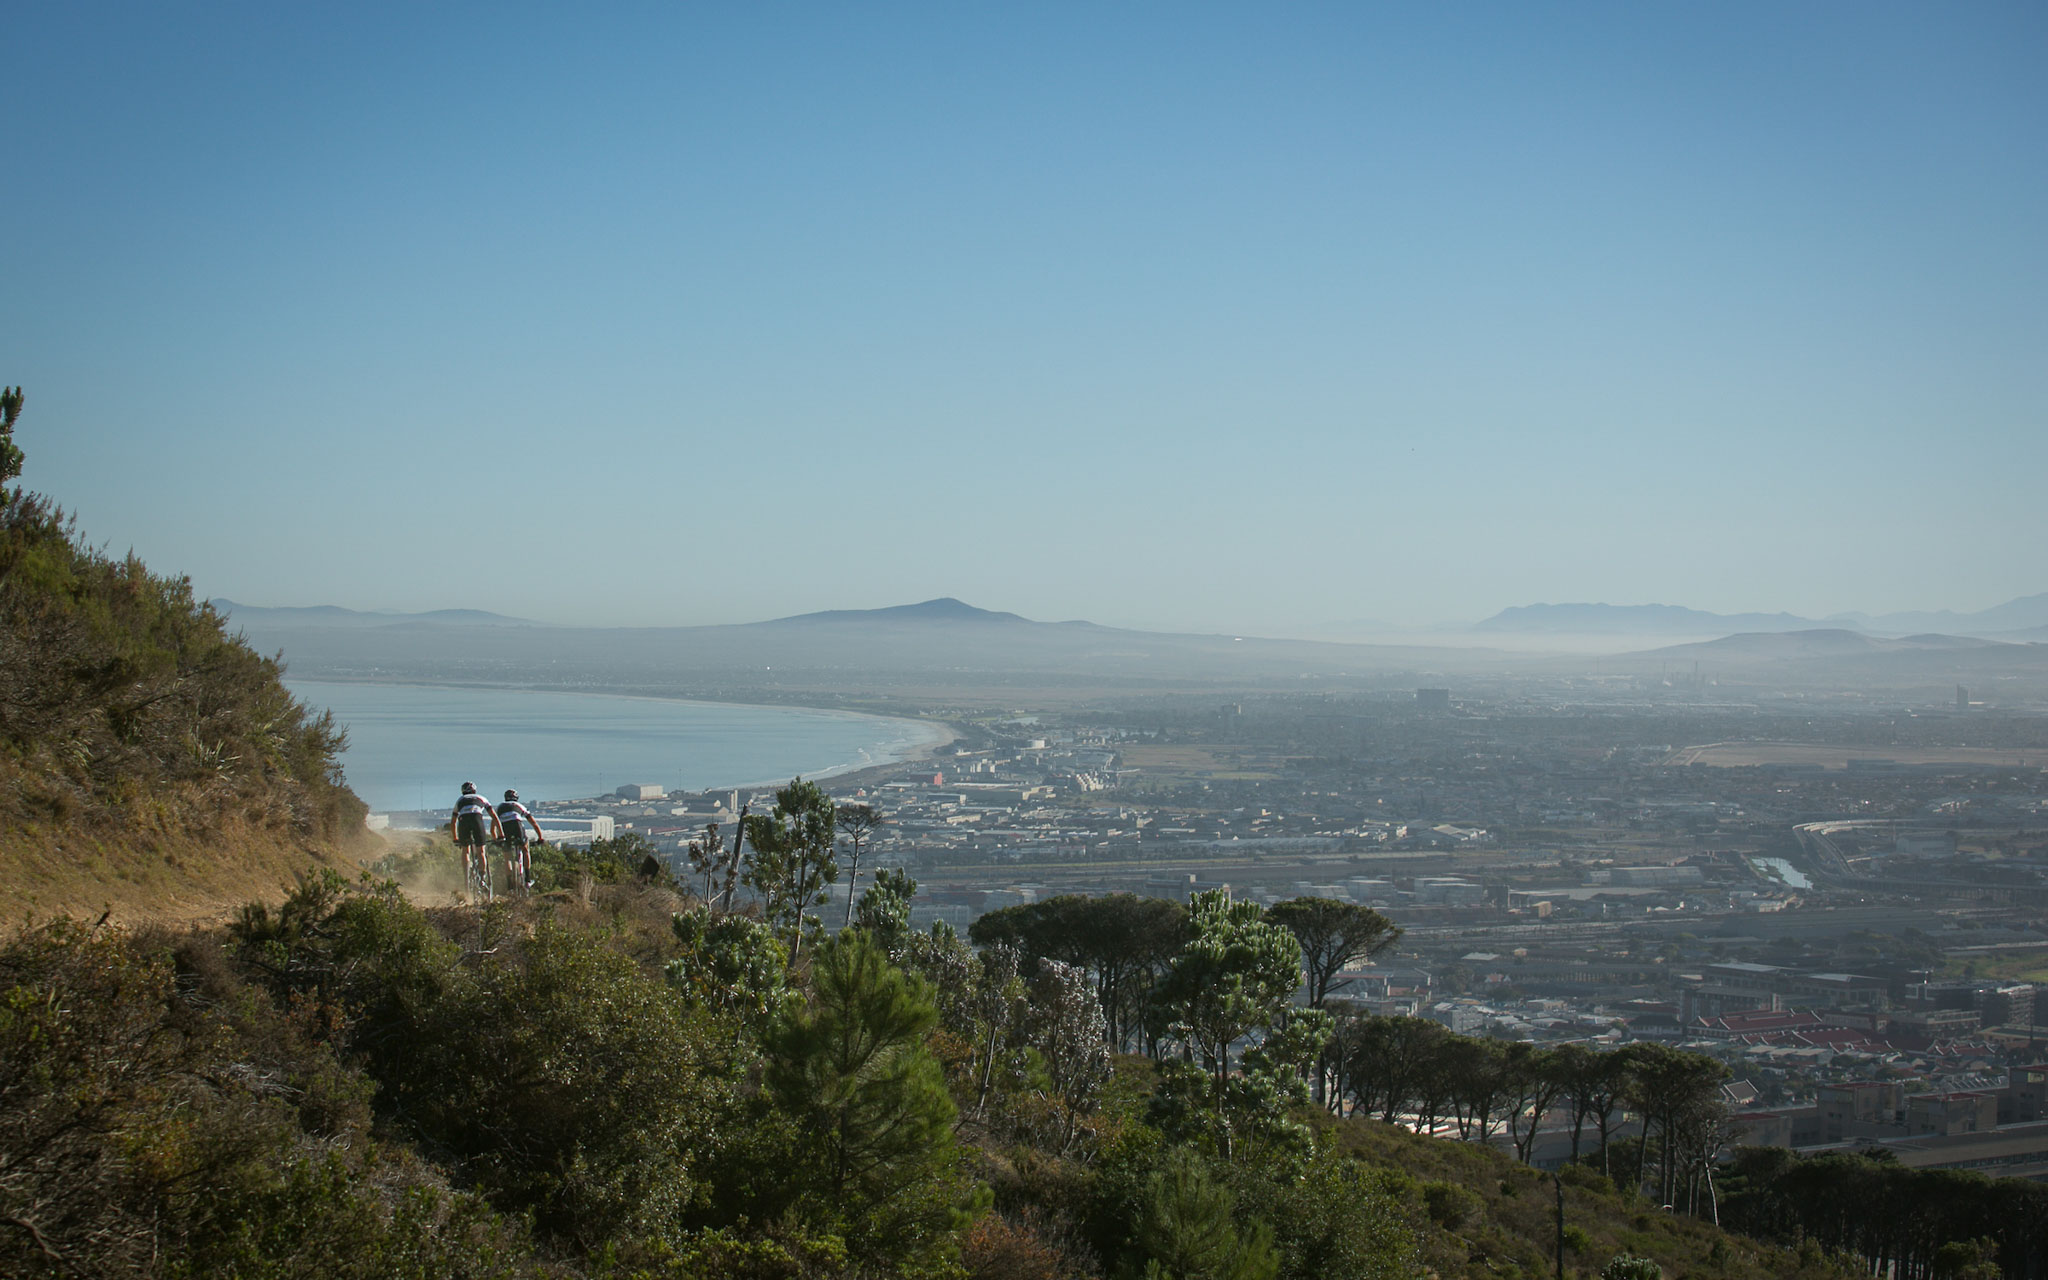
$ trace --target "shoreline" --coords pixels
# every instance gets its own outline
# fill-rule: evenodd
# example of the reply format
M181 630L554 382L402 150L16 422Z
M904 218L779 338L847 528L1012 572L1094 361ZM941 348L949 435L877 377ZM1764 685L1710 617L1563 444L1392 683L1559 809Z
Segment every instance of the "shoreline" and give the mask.
M831 767L821 771L798 775L816 783L835 778L847 778L933 758L939 748L958 740L962 735L957 725L944 721L912 721L905 717L870 716L879 719L897 719L939 730L939 735L890 758L864 763L850 763ZM754 790L785 785L789 779L772 779L758 781L716 785L699 790ZM791 708L811 710L830 710L809 708ZM871 713L847 713L861 716ZM731 705L757 705L753 704L726 704Z
M323 700L300 693L305 686L438 690L466 693L539 694L654 704L792 712L838 720L876 722L881 741L856 750L858 757L794 774L815 781L854 778L933 758L943 746L959 739L964 731L953 721L884 712L801 704L540 686L394 679L343 679L312 677L289 679L285 682L293 697L315 713L332 710ZM718 782L678 790L683 794L728 790L758 790L787 784L789 777ZM409 812L405 805L372 805L372 812ZM550 803L567 803L605 798L600 796L566 797ZM892 735L879 732L883 725L900 726Z

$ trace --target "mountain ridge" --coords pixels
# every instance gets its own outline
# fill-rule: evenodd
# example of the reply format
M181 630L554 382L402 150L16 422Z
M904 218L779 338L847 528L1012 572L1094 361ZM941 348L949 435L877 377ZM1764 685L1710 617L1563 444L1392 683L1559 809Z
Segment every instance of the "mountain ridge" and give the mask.
M1668 604L1614 605L1603 603L1536 604L1510 607L1472 627L1477 632L1534 632L1598 634L1644 631L1692 634L1708 631L1782 631L1812 629L1825 624L1789 613L1724 615Z
M1672 645L1615 656L1625 659L1683 659L1732 658L1771 661L1817 658L1919 654L1970 654L2025 649L2029 646L1985 638L1931 633L1902 637L1875 636L1844 628L1817 627L1798 631L1738 633L1710 640Z
M834 622L968 622L972 623L1046 625L1013 613L988 610L969 605L954 597L946 596L911 604L864 609L845 609L818 611L772 619L759 623L738 625L767 625Z
M1605 603L1540 603L1510 607L1470 627L1476 633L1613 635L1618 634L1721 635L1837 629L1891 636L1933 633L2033 638L2025 633L2048 626L2048 593L2039 593L1966 614L1952 611L1901 611L1878 615L1854 612L1817 619L1785 612L1724 614L1665 604L1617 605Z
M263 622L275 625L301 625L347 627L401 626L411 624L514 626L539 627L549 624L473 609L446 609L412 613L397 611L363 611L332 605L296 606L254 606L235 602L224 597L216 597L205 602L224 619Z

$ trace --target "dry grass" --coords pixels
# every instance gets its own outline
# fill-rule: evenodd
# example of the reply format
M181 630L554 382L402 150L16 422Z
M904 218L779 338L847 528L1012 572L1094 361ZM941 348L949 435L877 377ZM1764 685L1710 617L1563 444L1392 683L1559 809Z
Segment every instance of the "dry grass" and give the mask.
M352 877L366 859L382 852L369 836L352 848L341 848L230 822L211 832L197 832L160 820L133 818L99 828L45 823L10 823L0 835L0 901L7 903L6 927L67 915L95 919L104 912L122 925L214 923L228 918L244 901L280 901L305 871L325 867Z
M1273 771L1258 767L1263 762L1246 760L1243 752L1232 748L1185 745L1136 745L1119 748L1121 762L1125 767L1138 769L1148 778L1178 778L1224 780L1266 780L1278 776Z

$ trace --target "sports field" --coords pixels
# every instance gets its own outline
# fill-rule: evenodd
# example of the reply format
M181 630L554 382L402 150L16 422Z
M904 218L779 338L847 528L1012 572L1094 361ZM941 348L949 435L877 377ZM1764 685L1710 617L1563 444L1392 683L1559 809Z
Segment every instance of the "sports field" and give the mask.
M1152 777L1180 779L1267 780L1277 776L1264 755L1229 746L1216 747L1193 745L1130 745L1119 748L1120 761L1126 767L1137 769Z
M2048 749L2027 749L1956 747L1848 747L1835 745L1785 742L1738 742L1689 746L1673 752L1663 762L1670 765L1702 764L1717 767L1738 767L1768 765L1816 765L1830 769L1845 769L1850 760L1881 760L1903 765L1955 764L1981 766L2007 766L2037 769L2048 767Z

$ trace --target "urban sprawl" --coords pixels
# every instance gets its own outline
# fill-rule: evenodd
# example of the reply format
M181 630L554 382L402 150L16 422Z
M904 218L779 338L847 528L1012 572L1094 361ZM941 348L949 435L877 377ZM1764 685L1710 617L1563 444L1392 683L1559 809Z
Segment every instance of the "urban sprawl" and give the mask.
M905 867L919 882L913 921L967 929L982 913L1065 894L1172 897L1218 888L1264 904L1310 895L1371 905L1404 930L1396 949L1343 974L1339 1000L1361 1011L1431 1018L1462 1034L1598 1047L1650 1039L1714 1056L1732 1069L1723 1094L1743 1143L1808 1149L1883 1146L1907 1166L2048 1177L2048 1075L2032 977L2048 975L2048 719L1979 702L1776 695L1754 703L1713 701L1711 688L1620 681L1548 688L1248 697L1135 697L1077 711L925 707L959 734L930 757L827 780L835 797L882 813L862 868ZM642 783L604 797L538 808L549 838L577 841L638 832L688 881L687 847L713 822L729 834L743 805L764 813L773 788L680 793ZM1554 1168L1569 1155L1569 1126L1560 1116L1537 1141L1532 1162ZM436 826L440 813L389 815L393 825Z

